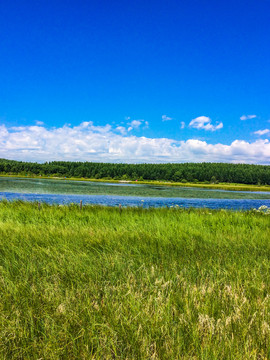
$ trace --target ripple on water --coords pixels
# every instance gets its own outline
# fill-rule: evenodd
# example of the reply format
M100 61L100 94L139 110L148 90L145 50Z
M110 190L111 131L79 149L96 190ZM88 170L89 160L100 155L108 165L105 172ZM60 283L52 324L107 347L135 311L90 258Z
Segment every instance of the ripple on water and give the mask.
M196 198L198 199L180 198L150 197L122 196L98 195L88 195L56 194L45 194L23 193L0 192L0 199L5 199L9 201L15 200L34 201L45 202L51 204L61 204L78 203L79 205L81 199L84 204L93 204L107 206L119 206L120 203L122 206L139 207L147 208L152 207L177 207L177 206L186 208L191 207L200 208L223 209L246 210L254 208L258 208L263 205L270 207L270 200L246 199L213 199L209 198L205 199Z

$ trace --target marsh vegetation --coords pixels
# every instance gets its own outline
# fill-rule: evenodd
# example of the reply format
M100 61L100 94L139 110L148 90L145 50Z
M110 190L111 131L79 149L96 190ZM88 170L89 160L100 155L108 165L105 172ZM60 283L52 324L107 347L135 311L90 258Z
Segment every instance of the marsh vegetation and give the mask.
M270 268L269 217L265 210L244 212L199 210L173 208L169 209L117 208L85 206L81 211L77 205L63 206L54 206L20 202L5 202L0 202L0 292L1 296L0 319L0 357L4 359L90 359L266 359L270 357L269 341L270 335Z

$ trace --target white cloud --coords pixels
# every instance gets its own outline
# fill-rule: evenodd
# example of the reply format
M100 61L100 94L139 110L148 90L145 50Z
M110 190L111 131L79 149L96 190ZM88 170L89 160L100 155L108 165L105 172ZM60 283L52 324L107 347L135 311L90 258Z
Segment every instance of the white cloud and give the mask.
M257 117L257 115L242 115L240 118L240 120L245 121L245 120L249 120Z
M0 139L4 139L9 134L7 129L5 125L0 125Z
M125 132L130 132L133 130L139 130L142 125L143 127L143 129L147 129L149 126L149 122L142 119L139 120L133 120L127 123L128 126L126 130L126 128L122 126L118 126L116 129L123 135L127 133ZM131 119L130 117L126 117L125 120L129 120Z
M44 122L37 120L35 122L36 125L40 126L44 125Z
M134 120L132 121L131 121L130 125L134 128L139 128L142 123L142 120Z
M198 129L203 129L207 131L215 131L219 129L223 128L223 123L221 122L216 125L212 125L211 123L211 119L209 117L203 116L199 116L191 121L189 124L190 127Z
M170 117L169 117L166 115L162 115L162 121L169 121L174 119Z
M185 122L182 121L181 124L181 129L184 129L185 127Z
M119 127L116 127L117 132L118 131L123 135L125 135L127 131L125 127L121 126L117 126Z
M127 130L129 132L135 129L138 130L143 123L145 126L145 128L147 128L149 124L148 122L143 120L143 119L139 120L133 120L129 123L128 124L129 126Z
M94 126L92 122L85 122L79 125L71 127L67 125L57 128L47 128L40 126L22 126L15 128L8 128L4 125L0 126L0 158L4 158L28 161L46 161L59 160L117 162L196 162L214 162L253 163L270 164L270 141L266 139L259 139L253 143L237 139L230 144L210 144L205 141L192 139L185 141L178 141L166 138L148 138L121 134L117 128L113 128L109 125L103 126Z
M270 133L270 130L269 129L265 129L263 130L259 130L254 132L254 134L259 135L260 136L265 135L269 133Z

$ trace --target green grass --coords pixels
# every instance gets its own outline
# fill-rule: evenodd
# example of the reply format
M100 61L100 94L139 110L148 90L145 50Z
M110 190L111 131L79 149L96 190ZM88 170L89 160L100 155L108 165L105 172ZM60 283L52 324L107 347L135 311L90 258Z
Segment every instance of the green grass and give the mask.
M43 204L38 211L38 205L20 202L0 202L0 359L232 359L269 359L270 317L270 217L261 213L202 210L125 208L120 212L118 208L85 207L80 211L78 206L51 206Z

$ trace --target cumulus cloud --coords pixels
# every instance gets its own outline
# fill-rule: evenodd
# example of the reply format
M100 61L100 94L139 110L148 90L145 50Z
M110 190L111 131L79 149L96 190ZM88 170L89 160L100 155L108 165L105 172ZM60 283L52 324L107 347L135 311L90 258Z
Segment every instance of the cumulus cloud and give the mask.
M199 116L191 121L189 124L190 127L195 128L200 130L203 129L207 131L215 131L219 129L223 128L223 123L221 122L215 125L211 124L211 120L209 117L203 116Z
M116 129L118 131L123 135L125 135L127 132L126 128L122 126L117 126Z
M257 115L242 115L240 118L240 120L245 121L245 120L249 120L257 117Z
M140 127L141 123L142 125L142 120L133 120L130 124L132 127L136 129L136 128Z
M162 121L169 121L174 119L170 117L169 117L166 115L162 115Z
M182 121L181 124L181 129L184 129L185 127L185 122Z
M14 128L9 128L4 125L0 126L0 157L4 158L28 161L46 161L59 160L117 162L201 162L205 161L216 162L253 163L270 164L270 141L266 139L259 139L252 143L237 139L230 144L210 144L205 141L190 139L186 141L178 141L166 138L148 138L122 134L119 128L113 128L109 125L103 126L96 126L91 122L85 122L79 125L71 127L67 125L57 128L47 128L43 126L22 126Z
M144 128L148 128L149 125L148 121L146 121L142 119L140 120L133 120L129 123L128 124L129 126L127 130L129 132L135 129L136 130L138 130L142 124L143 126L144 124Z
M259 135L260 136L265 135L269 133L270 133L270 130L269 129L265 129L263 130L259 130L254 132L254 134Z

